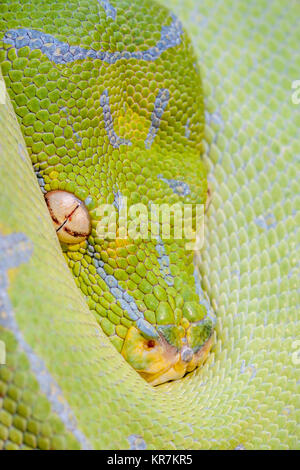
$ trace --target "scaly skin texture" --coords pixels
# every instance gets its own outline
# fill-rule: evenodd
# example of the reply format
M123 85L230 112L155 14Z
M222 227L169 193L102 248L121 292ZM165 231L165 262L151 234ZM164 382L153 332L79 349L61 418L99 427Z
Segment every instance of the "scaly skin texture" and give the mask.
M128 365L102 332L66 264L30 162L20 130L8 97L5 105L0 105L1 141L0 181L0 286L1 292L0 339L5 341L7 349L7 366L0 366L0 445L4 448L160 448L165 449L198 448L299 448L297 405L299 401L297 350L299 323L296 312L297 303L296 220L297 189L294 157L299 153L299 111L291 101L291 82L299 69L299 60L294 55L299 39L298 23L299 7L291 2L288 7L280 2L188 2L184 5L174 1L177 15L184 20L193 36L203 72L206 107L204 159L210 170L214 196L209 212L205 248L202 252L200 267L205 287L217 312L217 342L205 365L183 379L152 388Z
M94 0L71 3L39 1L38 8L30 1L21 4L9 3L4 7L5 29L2 33L2 70L41 189L46 194L54 190L71 192L84 203L90 212L92 231L88 238L81 241L78 230L70 243L62 244L65 258L91 310L104 331L129 363L153 385L179 378L203 362L212 344L212 335L215 320L209 303L202 293L199 276L193 263L194 250L185 249L189 239L175 240L172 220L170 239L162 231L162 224L158 224L159 234L152 236L148 225L146 238L122 237L120 227L122 205L127 197L128 227L133 217L133 205L143 203L150 216L153 205L164 204L180 208L185 204L205 204L207 184L204 167L200 156L204 125L204 109L200 74L190 42L179 20L167 10L148 0L118 0L115 8L108 2ZM117 210L117 238L103 240L97 231L97 223L101 218L99 206L112 203ZM57 220L47 197L47 203L57 228L64 222Z

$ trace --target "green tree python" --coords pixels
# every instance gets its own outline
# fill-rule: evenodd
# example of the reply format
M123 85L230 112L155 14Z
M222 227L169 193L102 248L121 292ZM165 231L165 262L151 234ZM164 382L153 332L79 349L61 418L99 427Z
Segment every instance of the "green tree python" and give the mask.
M294 2L165 0L165 8L150 0L10 1L0 2L1 79L0 244L0 344L3 363L0 367L0 447L4 449L271 449L299 449L299 351L297 232L297 157L299 153L299 106L293 96L293 82L299 78L299 3ZM119 230L125 199L129 210L140 203L150 209L158 204L207 206L208 186L213 197L205 217L204 245L198 253L186 248L187 239L163 236L123 238L117 230L117 238L100 238L98 230L100 205L114 206Z

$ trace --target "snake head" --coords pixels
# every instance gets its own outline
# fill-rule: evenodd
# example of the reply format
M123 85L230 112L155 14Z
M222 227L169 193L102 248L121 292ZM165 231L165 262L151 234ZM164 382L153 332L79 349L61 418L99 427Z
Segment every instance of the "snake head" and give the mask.
M173 277L171 268L169 265L169 284L176 285L178 292L173 301L171 296L175 289L166 284L164 289L159 285L154 286L148 293L144 295L144 300L153 311L149 311L144 314L136 307L134 312L130 311L135 306L134 299L127 292L127 303L121 302L120 305L131 318L135 320L127 330L120 352L130 365L147 381L152 385L156 385L180 378L203 363L212 345L213 320L209 314L209 303L200 304L199 299L193 301L194 295L193 290L188 282L183 282L180 276ZM91 217L84 203L71 193L64 191L55 190L47 193L45 199L59 240L66 246L86 242L91 232ZM115 283L115 290L111 287L111 292L115 293L117 289L121 287L111 274L110 283ZM142 281L140 288L142 292L146 290L147 283ZM142 274L142 264L138 273ZM147 278L147 271L143 273ZM161 239L160 244L164 247ZM104 280L109 278L104 276ZM197 282L195 277L193 282Z

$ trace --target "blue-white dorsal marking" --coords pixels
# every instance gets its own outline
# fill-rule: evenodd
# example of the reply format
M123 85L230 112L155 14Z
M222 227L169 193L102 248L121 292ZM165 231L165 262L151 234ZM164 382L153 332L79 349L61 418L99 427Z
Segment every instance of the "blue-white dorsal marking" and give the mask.
M177 194L182 197L190 195L191 191L189 185L186 183L182 181L173 179L169 179L165 178L162 175L158 175L157 178L168 184L175 194Z
M101 96L100 100L100 104L103 110L104 119L104 123L107 135L111 144L114 148L118 148L122 145L127 145L129 146L133 144L127 139L118 136L114 130L113 124L113 120L109 102L109 97L108 90L104 90Z
M121 308L127 312L131 320L135 321L139 319L143 318L143 313L139 310L134 298L123 289L120 285L118 280L112 275L107 274L104 268L104 262L93 255L96 255L89 244L88 250L88 254L92 257L92 261L95 267L98 274L103 280L106 284L109 290L116 300L120 304Z
M110 18L115 21L116 20L117 12L117 11L111 4L108 0L98 0L99 5L104 9L105 13L107 18Z
M181 44L183 32L183 28L181 22L172 14L172 23L168 26L162 26L160 40L152 47L145 51L137 51L133 52L125 51L120 52L98 51L94 49L89 49L79 46L72 46L55 38L52 34L48 34L34 29L26 28L20 28L12 29L6 32L3 38L4 43L9 44L17 49L27 46L32 50L40 50L53 62L57 64L66 64L89 58L98 59L109 64L113 64L122 59L132 59L148 61L154 61L158 59L164 51L177 46Z
M164 243L160 237L157 238L156 250L159 256L158 257L158 261L160 268L160 272L163 278L169 287L173 286L174 284L174 278L170 270L170 261L169 257L166 253L165 247Z
M145 145L146 149L150 149L160 126L161 119L169 101L170 97L170 93L168 89L160 89L156 97L154 105L154 109L151 116L151 123L149 131L145 141Z
M148 337L156 337L157 333L155 329L144 317L143 313L139 309L134 298L124 289L121 286L119 282L114 275L107 274L104 268L104 262L100 259L96 258L96 254L93 246L88 244L88 253L91 257L94 265L98 274L103 280L106 284L110 292L114 297L124 311L126 311L131 320L135 322L137 327L142 333Z
M174 278L171 273L170 266L170 260L169 256L166 252L165 245L163 241L160 236L160 231L159 214L158 209L154 204L150 204L151 211L154 217L151 221L151 224L153 224L156 230L156 234L154 236L156 239L156 243L155 248L158 255L157 259L158 261L160 273L163 278L169 287L174 286Z

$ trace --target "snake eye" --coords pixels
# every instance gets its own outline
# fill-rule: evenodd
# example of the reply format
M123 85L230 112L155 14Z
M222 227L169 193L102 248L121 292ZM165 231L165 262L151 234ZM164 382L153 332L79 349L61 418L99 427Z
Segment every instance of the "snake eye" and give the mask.
M85 240L89 235L91 231L91 223L89 214L87 209L83 202L67 191L55 190L45 194L45 199L58 237L60 241L69 244L79 243Z

